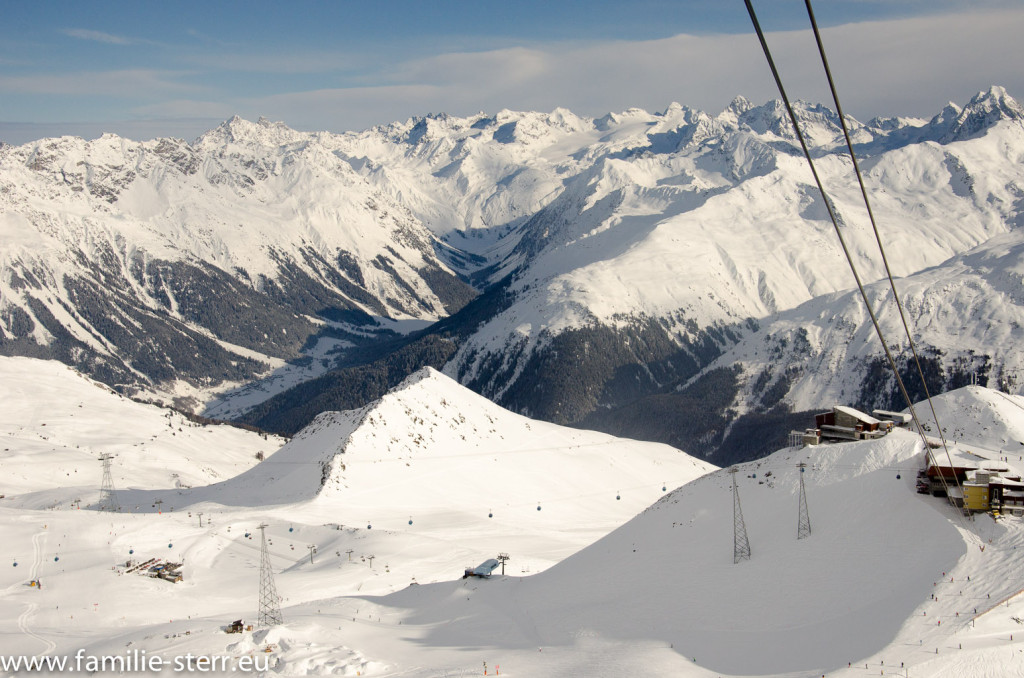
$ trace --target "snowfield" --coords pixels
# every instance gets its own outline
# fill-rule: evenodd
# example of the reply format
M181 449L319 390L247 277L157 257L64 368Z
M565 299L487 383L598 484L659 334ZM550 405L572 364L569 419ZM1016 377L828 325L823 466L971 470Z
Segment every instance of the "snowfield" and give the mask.
M736 475L752 557L734 565L731 476L672 448L537 422L503 410L433 370L419 371L391 393L360 410L325 414L287 443L232 428L189 425L157 407L130 402L50 361L4 358L0 362L4 400L0 527L4 556L0 568L0 675L61 675L89 668L139 668L135 674L441 676L720 676L1008 676L1024 674L1024 558L1024 521L1015 517L963 519L942 500L914 492L914 478L924 456L919 438L901 431L877 441L785 450L739 467ZM938 397L937 408L947 435L980 456L1004 457L1023 470L1024 399L972 386ZM254 625L258 606L260 523L265 524L285 624L232 635L223 630L235 618ZM131 513L97 512L102 451L113 451L117 498ZM126 562L153 558L182 564L183 582L173 583L127 571ZM799 462L803 462L812 534L797 540ZM502 552L510 554L504 575L463 579L462 572ZM10 663L33 657L68 664L18 673Z
M106 453L118 456L113 465L113 481L117 488L201 486L237 475L256 464L258 451L268 456L285 442L278 436L265 437L230 426L200 426L174 411L135 402L55 361L42 361L25 358L3 358L0 362L0 379L4 402L0 412L0 431L3 453L0 457L0 493L9 497L27 492L60 490L63 500L72 495L88 505L97 499L99 487L96 482L99 455Z

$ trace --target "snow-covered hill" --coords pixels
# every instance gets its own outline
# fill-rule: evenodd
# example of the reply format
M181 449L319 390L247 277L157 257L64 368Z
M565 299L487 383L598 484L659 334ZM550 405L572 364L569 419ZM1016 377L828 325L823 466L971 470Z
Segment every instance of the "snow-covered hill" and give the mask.
M618 530L551 569L521 582L507 579L476 586L471 607L453 594L461 586L453 583L410 589L377 602L403 610L406 621L427 627L450 618L458 621L426 636L427 643L485 647L500 637L503 647L579 648L582 641L646 645L653 654L676 654L713 671L731 675L763 675L833 671L852 659L870 657L888 645L935 590L934 582L968 552L954 525L937 511L936 501L913 493L913 471L920 463L920 447L900 434L879 443L840 445L798 452L791 449L739 468L738 478L752 558L734 565L731 476L723 470L676 490ZM797 541L797 462L808 462L807 495L812 537ZM916 633L931 637L937 616L916 623ZM1016 592L1005 580L985 583L991 593ZM911 652L887 658L909 660Z
M225 614L245 615L252 593L253 533L259 521L266 522L274 561L285 606L352 592L387 593L411 583L445 580L501 550L513 553L509 566L519 573L540 571L610 531L667 491L715 468L665 445L624 440L529 420L502 409L437 372L424 369L382 400L358 412L326 413L300 435L260 463L231 479L203 487L176 487L161 468L119 459L117 499L129 512L114 514L75 509L71 502L83 488L68 487L59 476L67 467L65 457L4 453L5 471L34 478L0 500L0 524L11 560L0 572L0 594L34 655L36 641L61 653L79 645L95 653L116 652L126 628L151 628L131 644L150 642L156 615L193 627L191 620ZM143 422L153 406L131 403L80 378L81 386L33 391L32 384L51 372L70 373L47 362L8 359L10 380L22 384L24 403L17 417L31 430L72 436L62 410L75 408L88 389L141 410L112 420L101 415L109 408L98 395L87 430L73 440L100 446L92 430L107 432L105 449L118 450L122 438L140 430L161 458L181 467L220 463L253 450L245 442L211 437L197 459L189 457L195 443L186 432L151 442ZM184 562L184 581L176 585L127 572L123 562L151 558ZM333 648L311 664L315 672L329 672L331 661L380 669L387 664ZM19 650L0 639L0 656L14 655ZM41 591L24 585L23 577L44 581ZM59 640L43 629L53 624L65 629ZM317 644L325 642L324 629L310 627Z
M124 502L145 511L161 498L164 510L206 504L233 507L264 507L309 502L304 514L348 525L373 524L376 529L408 529L409 520L418 534L461 527L482 529L507 539L521 531L521 522L550 526L585 513L598 532L643 508L665 492L715 468L666 445L633 441L531 420L503 409L433 369L424 368L384 397L358 411L326 412L263 462L227 481L191 489L118 493ZM581 469L587 469L587 482L576 481Z
M130 400L56 362L24 358L0 357L0 438L3 452L0 456L0 494L10 497L41 491L40 503L66 504L80 498L82 507L99 503L102 472L99 455L115 455L111 464L113 484L117 489L202 486L234 476L257 464L257 454L270 455L285 441L277 436L268 437L227 425L201 425L174 411Z
M1017 675L1024 667L1018 620L1024 616L1020 587L1024 525L1017 517L963 519L941 499L914 493L914 474L923 459L919 440L901 431L876 441L780 451L768 458L739 466L737 476L752 558L733 564L731 477L664 446L617 441L629 454L613 454L608 439L527 420L497 408L436 372L425 371L360 413L330 414L262 463L230 480L181 494L169 488L163 494L205 502L116 515L88 510L27 508L36 492L0 499L0 524L8 560L0 564L0 656L5 661L36 656L63 658L159 657L170 663L204 655L226 667L264 659L265 675L346 675L420 677L482 673L518 676L577 675L786 676L907 674L926 678ZM1024 429L1024 410L1014 398L972 387L940 398L944 424L979 456L1002 457ZM264 522L285 624L235 635L223 631L234 618L253 624L259 599L259 524ZM183 562L184 581L174 584L127 571L125 560ZM805 462L811 536L796 539L798 462ZM462 570L501 551L510 555L505 576L461 579ZM36 433L51 427L28 416L64 402L36 399L27 394L24 419ZM495 517L480 513L480 490L464 482L467 473L485 481ZM647 486L673 469L682 485L663 493ZM546 479L521 460L543 455L554 472ZM124 416L107 427L112 442L137 422ZM138 469L144 488L164 480L155 470ZM25 361L11 376L46 374ZM225 454L213 446L202 449L203 462ZM333 458L322 490L319 462ZM274 476L261 493L253 475ZM162 449L171 456L176 435ZM125 496L154 496L141 489Z
M1024 456L1024 419L1020 416L1024 409L1024 397L1017 395L1009 395L1000 391L974 386L969 386L934 396L935 414L942 425L945 438L954 442L964 440L991 450L1000 450L1009 457L1015 454L1019 457ZM924 409L925 420L934 425L930 409Z

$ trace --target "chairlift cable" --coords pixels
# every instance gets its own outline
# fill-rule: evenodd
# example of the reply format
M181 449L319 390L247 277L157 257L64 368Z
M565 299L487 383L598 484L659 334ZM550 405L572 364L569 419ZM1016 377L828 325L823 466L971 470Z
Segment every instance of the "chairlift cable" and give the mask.
M838 239L872 323L904 399L914 414L911 401L869 299L845 239L840 229L834 206L826 192L784 86L752 4L751 0L744 0L749 15L802 150L823 200ZM913 414L927 457L932 458L925 434L918 418ZM941 483L947 488L945 478L940 474ZM962 514L960 521L964 522Z
M896 288L883 243L873 212L842 108L810 0L804 0L824 70L837 112L844 137L865 206L875 237L893 296L913 357L924 392L944 450L951 468L953 464L946 440L930 394L905 312ZM916 426L923 436L923 429L912 402L907 396L907 404ZM930 446L926 446L926 454L934 461ZM954 477L957 487L962 493L963 489L958 478ZM896 372L897 380L901 377Z

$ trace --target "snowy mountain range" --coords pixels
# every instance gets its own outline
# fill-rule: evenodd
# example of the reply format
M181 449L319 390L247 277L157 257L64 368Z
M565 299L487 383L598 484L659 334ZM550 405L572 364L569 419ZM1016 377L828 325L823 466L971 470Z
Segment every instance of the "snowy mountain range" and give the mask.
M447 248L409 212L366 184L346 161L306 136L267 122L251 123L234 118L190 144L168 138L140 144L108 135L91 142L67 137L0 149L0 227L4 236L2 285L5 353L49 356L68 362L114 386L188 396L206 385L245 380L298 355L309 340L331 335L326 323L374 325L370 317L439 319L475 295L436 254ZM337 344L353 337L339 331L332 335Z
M56 139L0 149L0 223L5 243L0 284L0 351L59 358L121 389L208 407L206 411L294 434L323 410L359 408L423 365L435 367L499 404L540 419L647 437L635 411L674 413L654 436L702 456L716 454L748 417L786 417L840 400L864 406L892 406L892 383L875 367L880 350L863 329L863 315L847 292L854 283L780 102L757 106L740 97L718 116L674 104L659 114L633 109L591 120L568 112L429 116L349 134L299 133L279 123L233 119L194 142ZM971 380L1017 393L1019 361L1011 348L1019 330L1019 230L1024 212L1024 110L1002 88L992 87L961 107L951 104L932 119L847 119L894 273L939 391ZM885 276L832 110L800 102L797 111L862 278L871 284ZM722 410L699 423L709 390Z

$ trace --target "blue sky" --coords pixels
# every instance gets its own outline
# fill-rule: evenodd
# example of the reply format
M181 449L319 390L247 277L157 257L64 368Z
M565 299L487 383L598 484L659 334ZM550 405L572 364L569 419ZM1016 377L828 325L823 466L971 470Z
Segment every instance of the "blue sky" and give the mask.
M4 0L0 32L0 139L14 144L63 133L94 137L107 130L137 139L171 135L190 139L234 114L280 120L297 129L344 131L440 111L461 115L504 108L542 110L563 106L583 115L597 115L634 106L660 111L673 101L717 113L739 93L758 103L777 96L741 0L523 1L489 2L384 0L356 2L216 2L83 2ZM1024 6L1017 0L818 0L815 7L847 112L863 120L876 115L932 116L949 100L961 102L992 84L1006 85L1012 95L1024 97ZM825 102L828 96L814 53L802 0L754 0L793 97Z

